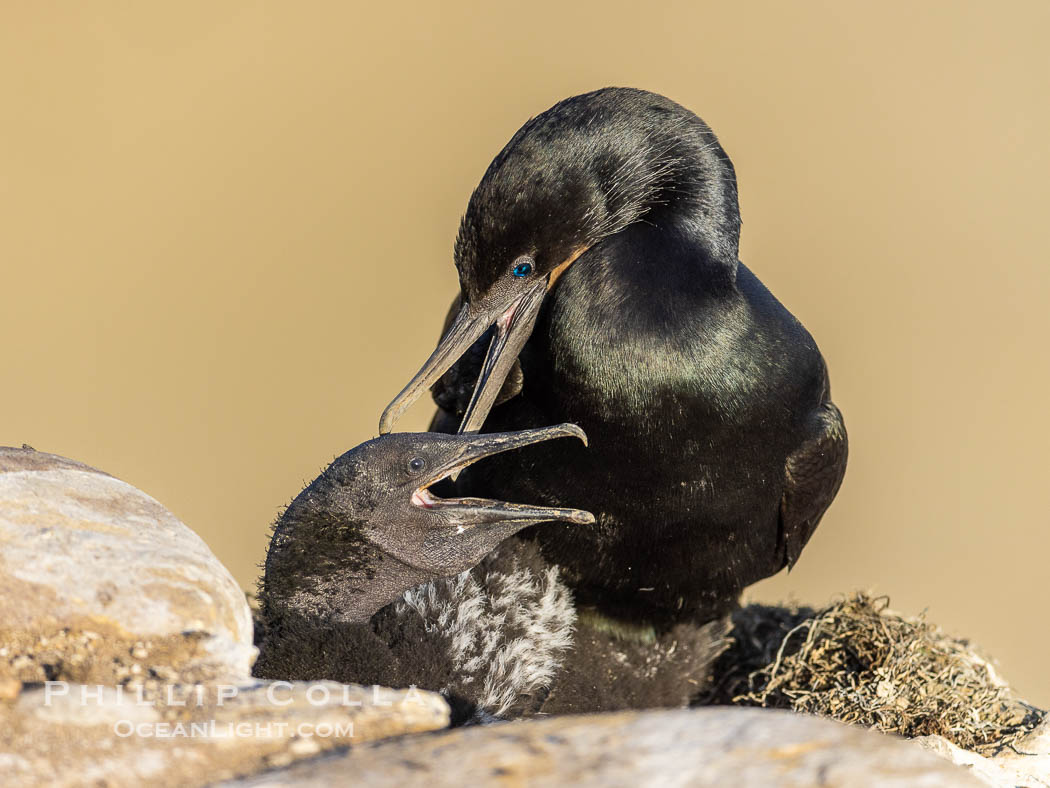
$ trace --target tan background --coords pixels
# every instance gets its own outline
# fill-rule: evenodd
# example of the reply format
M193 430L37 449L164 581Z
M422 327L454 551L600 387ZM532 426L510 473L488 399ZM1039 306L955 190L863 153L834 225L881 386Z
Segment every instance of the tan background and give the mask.
M830 363L834 390L851 432L852 458L844 488L795 572L758 586L757 597L823 602L837 592L870 587L987 647L1030 700L1050 705L1048 550L1048 250L1050 246L1050 2L850 2L673 4L536 2L510 4L386 3L25 3L0 1L0 255L3 291L0 443L32 445L94 464L142 487L200 532L246 586L254 580L274 514L334 455L374 435L380 410L428 354L456 283L450 252L458 218L483 168L523 121L563 97L605 85L636 85L669 95L709 120L737 165L744 218L742 257L813 332ZM430 408L418 405L401 427L424 427Z

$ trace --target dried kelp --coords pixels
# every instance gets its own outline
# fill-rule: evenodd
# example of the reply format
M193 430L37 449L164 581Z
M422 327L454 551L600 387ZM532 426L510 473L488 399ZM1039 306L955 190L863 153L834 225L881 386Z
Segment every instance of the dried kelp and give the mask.
M700 701L781 708L821 715L909 737L939 734L960 747L988 755L1013 746L1041 721L1045 713L1018 700L990 663L969 642L946 635L922 617L904 617L887 609L887 598L858 594L821 610L750 605L733 614L733 646L719 659L715 691Z

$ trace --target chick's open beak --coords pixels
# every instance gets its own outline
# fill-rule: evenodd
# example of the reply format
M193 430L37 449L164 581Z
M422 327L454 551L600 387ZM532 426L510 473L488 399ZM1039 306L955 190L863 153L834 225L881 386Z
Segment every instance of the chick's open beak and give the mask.
M517 522L526 523L556 520L582 524L592 524L596 518L589 512L572 508L537 506L477 498L437 498L427 488L439 481L486 457L555 438L566 437L578 437L586 446L587 438L582 429L572 423L514 432L465 435L460 438L462 449L448 460L430 471L412 495L412 504L429 509L441 509L451 522L465 527L502 522Z

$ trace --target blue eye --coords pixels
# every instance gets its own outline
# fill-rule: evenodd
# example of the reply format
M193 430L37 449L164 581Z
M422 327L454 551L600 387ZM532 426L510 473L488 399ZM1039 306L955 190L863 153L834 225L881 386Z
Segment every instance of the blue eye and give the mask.
M521 262L514 267L512 271L513 276L521 278L527 276L532 272L533 268L532 264L529 262Z

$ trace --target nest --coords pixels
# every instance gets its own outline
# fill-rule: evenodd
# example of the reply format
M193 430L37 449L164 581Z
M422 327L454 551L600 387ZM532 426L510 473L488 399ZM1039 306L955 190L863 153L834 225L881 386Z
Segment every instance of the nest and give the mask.
M732 646L721 656L715 672L719 682L704 702L781 708L821 715L907 737L940 735L958 746L988 756L1012 748L1041 722L1046 713L1019 701L988 661L966 641L949 637L921 617L907 618L887 610L888 598L858 594L822 610L750 605L733 614Z

